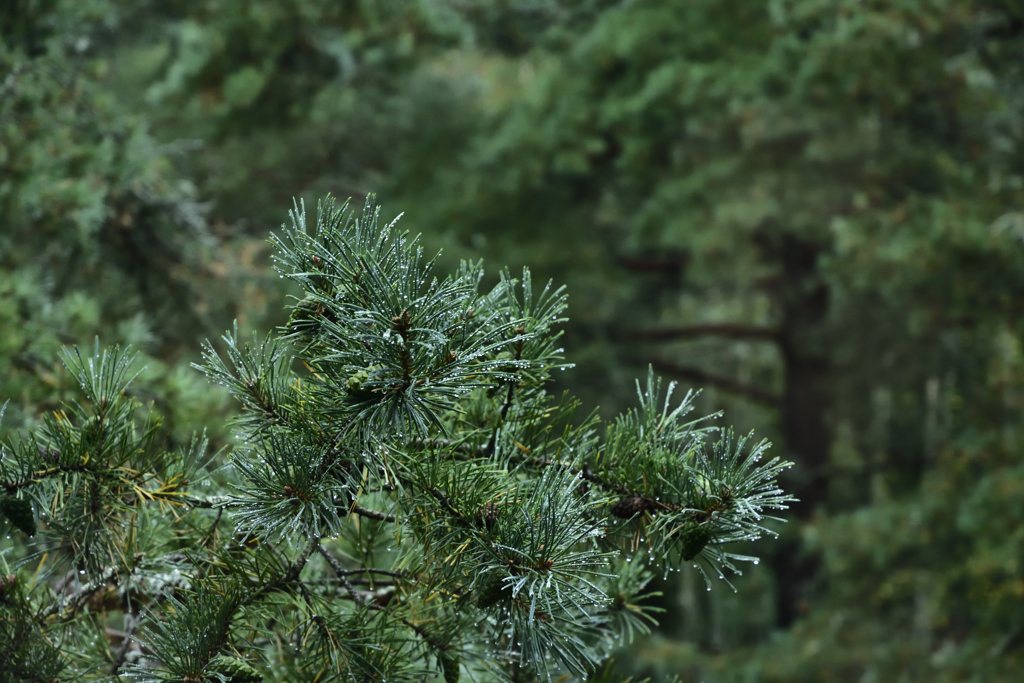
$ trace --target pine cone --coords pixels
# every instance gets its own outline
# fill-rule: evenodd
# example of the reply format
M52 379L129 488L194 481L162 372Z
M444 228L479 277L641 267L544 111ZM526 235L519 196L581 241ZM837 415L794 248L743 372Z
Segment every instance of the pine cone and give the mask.
M225 656L219 656L212 661L209 666L209 671L225 676L229 683L262 683L264 679L260 673L243 660L238 658Z
M438 656L443 672L445 683L458 683L460 676L460 659L458 655L445 652L441 652Z
M628 519L639 513L649 509L651 503L645 498L638 495L633 495L619 500L611 507L611 514L619 518Z
M10 495L0 498L0 513L3 513L12 523L16 527L25 533L29 536L34 536L36 529L36 523L31 502L26 499L20 499Z
M503 593L504 584L500 575L494 574L487 578L477 590L477 606L482 609L490 607L496 604L509 594Z
M479 509L476 516L476 520L478 525L485 528L488 532L493 529L496 523L498 514L497 508L494 503L488 502Z
M701 552L711 539L711 530L709 524L703 524L696 522L688 522L682 532L682 556L683 560L688 561L692 560Z
M316 329L316 321L323 317L325 310L324 306L313 297L308 296L293 307L285 327L288 333L292 334L303 333L308 333Z
M357 395L361 393L364 383L369 380L369 373L365 370L360 370L349 377L346 381L344 386L346 391L351 394Z
M365 385L371 378L371 373L381 368L377 364L358 371L347 378L344 386L346 393L359 401L367 401L380 396Z

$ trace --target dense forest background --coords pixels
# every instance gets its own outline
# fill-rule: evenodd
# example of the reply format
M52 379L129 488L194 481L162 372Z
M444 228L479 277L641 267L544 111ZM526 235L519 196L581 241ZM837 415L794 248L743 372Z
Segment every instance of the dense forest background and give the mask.
M190 366L204 337L216 338L236 317L243 328L265 330L284 322L287 288L270 273L265 238L282 222L294 196L310 205L326 194L360 198L371 192L449 262L479 257L569 284L571 296L565 355L578 364L561 382L613 414L629 401L645 366L702 391L702 409L724 409L741 429L755 429L797 464L785 486L801 500L733 592L721 583L709 592L695 570L662 581L661 627L616 659L619 674L700 681L1012 681L1024 667L1024 10L1013 0L162 0L9 0L0 5L0 399L11 398L1 430L25 428L70 391L55 354L62 344L132 343L148 356L139 396L158 405L173 441L205 427L219 445L231 442L224 423L235 407Z

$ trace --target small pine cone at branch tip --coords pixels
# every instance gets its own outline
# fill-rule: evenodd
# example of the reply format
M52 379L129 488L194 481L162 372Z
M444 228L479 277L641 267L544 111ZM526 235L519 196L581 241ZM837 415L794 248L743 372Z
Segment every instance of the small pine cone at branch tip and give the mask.
M21 499L11 495L0 498L0 513L7 517L14 526L30 536L34 536L36 531L36 523L31 502L26 499Z
M477 606L482 609L490 607L498 603L505 597L511 594L503 592L504 583L501 576L493 574L487 577L477 589Z
M611 514L622 519L627 519L631 518L635 515L649 509L653 506L651 501L639 495L634 495L618 500L611 508Z
M710 541L712 536L711 531L711 525L708 523L699 523L695 521L693 522L688 522L682 531L682 559L686 561L693 560L707 545Z

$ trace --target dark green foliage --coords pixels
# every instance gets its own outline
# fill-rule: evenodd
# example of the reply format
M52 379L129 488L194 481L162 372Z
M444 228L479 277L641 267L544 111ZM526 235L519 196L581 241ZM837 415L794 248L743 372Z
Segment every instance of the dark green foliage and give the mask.
M0 244L0 393L11 399L4 428L32 425L42 411L56 407L73 389L57 358L61 345L90 343L98 334L108 343L132 344L150 358L149 371L133 389L163 403L167 430L181 444L197 426L217 423L213 416L222 411L223 396L208 392L188 408L175 399L198 392L198 379L179 361L183 352L194 352L196 341L228 321L231 295L222 297L225 278L215 275L222 246L212 237L194 184L174 171L169 152L149 133L148 126L106 90L113 62L109 50L119 30L131 21L137 3L108 0L4 2L0 18Z
M0 670L0 680L4 683L21 683L27 681L50 681L62 674L67 667L61 656L59 649L47 640L35 622L21 582L16 575L6 575L0 581L0 648L4 655L4 665Z
M465 116L453 116L446 104L464 90L421 68L423 62L453 47L472 44L472 26L452 3L431 1L338 3L332 0L202 0L198 2L170 2L151 9L136 41L127 41L124 58L144 66L119 68L119 94L150 113L162 132L173 139L204 139L205 145L188 156L188 164L216 199L219 214L231 222L241 219L260 225L274 225L281 207L293 196L333 192L346 196L366 193L396 166L428 172L431 164L422 155L443 153L445 141L458 138ZM251 192L250 176L259 176L264 184L260 193ZM423 151L418 155L393 154L397 147ZM430 137L421 135L426 126L435 133Z
M203 680L206 674L218 674L226 678L232 677L240 661L218 655L227 638L235 613L251 596L236 583L230 582L222 587L198 586L196 590L182 600L172 596L167 599L167 606L175 618L151 625L146 643L158 660L165 663L166 670L157 676L155 680Z
M1014 680L1021 663L1021 620L1007 620L992 598L1022 578L1019 536L977 523L960 536L975 501L989 498L991 519L1015 519L1015 505L987 482L1014 479L1014 452L1019 452L1024 254L1021 238L1024 16L1016 2L953 0L923 3L794 1L759 3L710 1L566 4L522 57L490 60L482 78L478 126L423 192L406 196L457 243L544 266L572 287L576 325L565 342L581 365L576 387L612 405L644 365L705 386L701 408L727 407L737 423L763 425L798 466L787 484L801 501L793 511L807 523L769 561L775 581L738 584L741 597L717 594L707 601L683 579L681 629L660 638L686 637L686 645L654 640L641 659L667 658L643 673L689 672L694 680L887 680ZM700 517L678 523L675 537L683 557L704 544ZM643 520L651 504L641 496L622 495L611 506L615 517ZM918 522L936 539L935 553L906 567ZM692 512L720 505L723 492L711 491ZM789 636L759 640L768 626Z

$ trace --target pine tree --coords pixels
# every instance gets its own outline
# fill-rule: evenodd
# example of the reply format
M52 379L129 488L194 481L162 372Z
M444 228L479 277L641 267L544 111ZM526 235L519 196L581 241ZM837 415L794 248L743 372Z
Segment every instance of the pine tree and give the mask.
M0 681L134 678L163 681L396 681L428 678L521 681L593 676L614 648L656 623L646 587L655 571L667 573L693 563L709 581L748 559L728 549L771 532L763 524L791 500L775 483L786 462L760 460L768 447L691 417L692 391L678 401L652 374L637 384L639 405L605 424L573 397L546 393L552 372L569 368L558 346L567 293L549 284L535 290L527 269L518 280L503 270L491 291L482 291L483 264L466 262L448 277L437 277L418 240L378 223L379 210L369 198L360 216L330 200L321 205L314 230L307 230L305 208L296 205L291 226L272 238L279 273L303 288L285 328L246 343L231 330L219 348L207 343L201 369L240 401L237 445L228 457L208 453L204 439L171 453L160 440L159 417L125 392L135 373L130 349L65 351L64 364L82 388L82 400L46 415L39 427L5 443L0 461L0 507L11 533L0 556Z
M211 230L206 218L208 209L194 183L174 167L173 146L162 146L140 114L109 89L111 66L120 62L109 50L132 32L127 29L142 10L140 3L111 0L18 0L0 4L0 292L0 396L11 399L0 437L8 430L30 426L42 411L67 398L66 375L54 369L61 346L85 342L102 333L108 342L130 343L149 358L147 374L136 381L132 390L168 399L164 405L165 428L185 445L196 426L214 425L227 397L202 387L202 377L193 377L183 356L231 320L235 301L249 275L225 267L231 243ZM176 401L173 395L192 392L205 398L200 401ZM211 428L213 440L223 437Z

